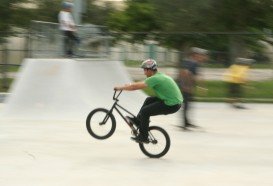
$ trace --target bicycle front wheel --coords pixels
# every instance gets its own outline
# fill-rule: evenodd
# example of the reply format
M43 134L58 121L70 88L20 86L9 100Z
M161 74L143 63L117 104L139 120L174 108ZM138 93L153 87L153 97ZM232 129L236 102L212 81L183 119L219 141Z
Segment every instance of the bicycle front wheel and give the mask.
M98 108L89 113L89 114L86 119L86 124L87 130L91 136L92 136L97 139L106 139L110 137L114 132L116 128L116 121L112 113L109 112L109 110L102 108Z
M149 138L149 143L139 143L139 146L142 152L147 156L151 158L159 158L165 155L169 150L171 144L169 135L168 134L163 128L156 126L152 126L150 127L149 128L149 133L148 140Z

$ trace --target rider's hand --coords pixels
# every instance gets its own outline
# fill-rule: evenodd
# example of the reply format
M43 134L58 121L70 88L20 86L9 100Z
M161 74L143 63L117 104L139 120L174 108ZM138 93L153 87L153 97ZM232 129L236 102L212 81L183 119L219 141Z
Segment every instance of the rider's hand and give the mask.
M120 87L114 87L114 89L115 91L122 90Z

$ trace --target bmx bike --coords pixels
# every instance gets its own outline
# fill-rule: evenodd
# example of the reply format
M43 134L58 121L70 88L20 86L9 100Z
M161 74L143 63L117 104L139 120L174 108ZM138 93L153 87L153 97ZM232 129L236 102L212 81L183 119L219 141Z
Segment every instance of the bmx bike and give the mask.
M115 91L113 97L114 102L110 110L103 108L97 108L89 113L86 119L86 124L87 130L91 136L97 139L101 140L109 138L115 132L116 126L116 120L113 114L113 111L116 110L117 112L123 119L130 128L133 136L137 136L139 133L139 126L136 124L129 121L124 115L121 110L128 114L132 117L136 117L132 113L120 105L118 103L119 99L118 98L123 91ZM148 143L139 143L139 146L142 152L147 156L151 158L159 158L165 155L169 150L171 142L170 143L170 138L167 132L163 128L156 126L150 126L148 130Z

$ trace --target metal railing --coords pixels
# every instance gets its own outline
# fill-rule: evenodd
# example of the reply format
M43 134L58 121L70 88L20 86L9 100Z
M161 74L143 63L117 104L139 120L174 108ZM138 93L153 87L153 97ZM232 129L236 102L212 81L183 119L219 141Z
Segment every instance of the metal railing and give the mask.
M62 33L59 29L59 24L55 23L38 21L32 21L30 31L31 33L29 41L30 43L30 56L34 58L44 58L61 57L65 55L63 50L64 46L64 37ZM77 25L77 34L80 39L80 43L75 48L75 55L79 57L92 58L107 58L109 54L109 50L110 44L112 37L107 35L107 31L105 26L101 26L89 24L87 25Z

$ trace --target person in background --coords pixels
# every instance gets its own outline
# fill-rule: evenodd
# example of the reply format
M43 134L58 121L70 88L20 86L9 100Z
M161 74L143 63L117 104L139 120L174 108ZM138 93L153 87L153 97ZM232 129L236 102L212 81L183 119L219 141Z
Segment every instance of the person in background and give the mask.
M244 109L245 108L242 104L243 90L243 85L245 85L247 81L247 77L250 66L253 62L255 60L244 58L236 58L234 64L233 64L229 67L224 75L224 80L227 84L228 91L227 100L232 106L234 108L240 109Z
M180 88L183 95L184 100L183 109L183 122L181 126L178 127L182 127L181 128L186 131L191 129L188 128L198 128L198 126L194 125L190 119L189 120L189 116L190 104L193 99L194 93L197 86L199 71L198 71L200 64L208 60L208 52L207 50L195 47L191 47L188 58L183 60L179 63L179 75L178 79ZM200 86L199 86L201 90L206 90L206 89Z
M73 17L71 13L72 12L73 4L68 2L63 2L62 6L62 10L59 13L58 17L60 28L61 32L62 31L64 38L64 52L66 57L71 57L74 55L73 50L75 43L79 43L80 42L78 36L77 38L76 31L77 31L75 23Z
M140 134L136 137L132 137L132 139L139 143L149 143L148 136L148 131L150 119L150 116L163 115L171 114L177 112L180 108L183 101L182 95L175 81L170 77L162 73L158 72L157 65L156 61L152 59L148 59L142 62L141 68L143 68L146 77L145 81L132 83L127 85L119 86L114 87L114 90L125 90L130 91L142 89L146 88L150 88L154 91L156 96L151 96L146 99L143 104L136 118L127 117L130 123L134 123L139 126Z

